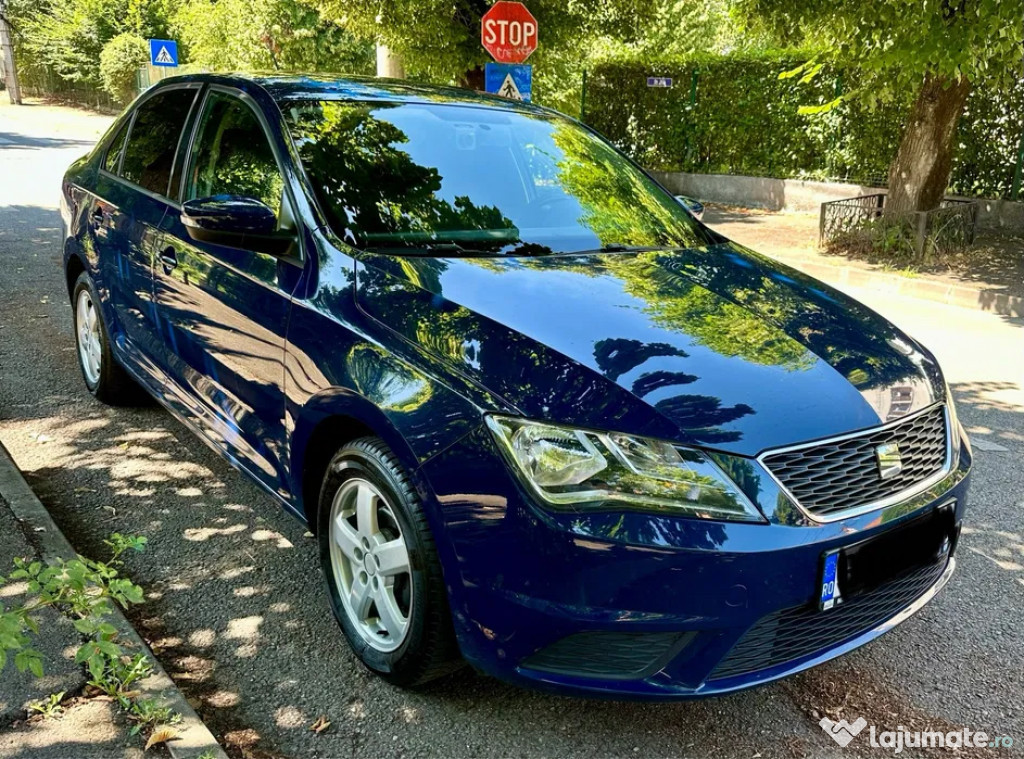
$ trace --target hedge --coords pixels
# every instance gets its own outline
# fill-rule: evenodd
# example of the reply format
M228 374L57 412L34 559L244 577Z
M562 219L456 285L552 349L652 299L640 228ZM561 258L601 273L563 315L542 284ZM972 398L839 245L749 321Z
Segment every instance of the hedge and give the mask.
M121 105L127 105L138 93L137 75L139 68L147 64L150 58L150 50L146 40L132 33L123 33L114 37L104 45L100 57L100 71L103 89L108 93Z
M588 73L583 120L649 168L656 170L838 180L868 185L885 185L889 162L895 154L912 97L872 109L853 97L828 114L799 115L798 106L825 103L858 87L856 70L825 69L809 83L800 83L798 77L780 79L778 75L808 60L808 54L772 54L693 58L682 61L653 64L630 61L607 61ZM972 93L960 127L951 188L955 193L993 197L1009 197L1024 123L1024 85L1009 93L979 90ZM672 87L647 87L647 77L672 77Z

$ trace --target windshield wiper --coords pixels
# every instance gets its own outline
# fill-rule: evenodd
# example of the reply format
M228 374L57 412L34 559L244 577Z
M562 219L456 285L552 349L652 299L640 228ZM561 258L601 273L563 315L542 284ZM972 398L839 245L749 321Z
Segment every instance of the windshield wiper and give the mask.
M681 250L680 246L653 246L631 245L616 243L610 243L599 248L588 250L574 251L573 255L581 255L611 253L630 252L645 252L672 251Z
M412 245L396 247L376 246L365 247L364 250L375 252L386 252L398 255L419 256L453 255L476 256L494 256L493 252L469 248L454 242L444 242L424 241Z

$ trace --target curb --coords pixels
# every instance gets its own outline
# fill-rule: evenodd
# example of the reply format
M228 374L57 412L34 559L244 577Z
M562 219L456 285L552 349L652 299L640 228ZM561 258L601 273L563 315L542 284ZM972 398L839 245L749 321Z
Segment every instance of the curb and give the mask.
M895 273L878 271L840 264L834 264L797 257L784 257L765 254L772 258L841 289L842 285L868 288L882 293L902 295L958 307L989 312L1004 316L1024 317L1024 297L1011 295L988 288L973 287L969 285L948 284L925 278L911 278Z
M201 756L227 759L227 756L212 734L180 691L116 604L112 604L114 611L110 621L118 630L119 636L127 645L148 655L153 665L153 674L138 684L145 697L153 698L181 715L182 721L174 727L178 732L178 738L164 744L174 759L197 759ZM24 525L38 543L42 560L73 559L77 553L52 519L46 509L28 485L6 448L0 442L0 489L17 520Z

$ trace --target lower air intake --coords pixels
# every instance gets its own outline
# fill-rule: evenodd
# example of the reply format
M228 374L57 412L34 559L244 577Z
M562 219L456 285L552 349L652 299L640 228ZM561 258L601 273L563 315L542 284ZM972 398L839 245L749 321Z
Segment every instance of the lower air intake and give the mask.
M520 666L534 670L599 679L641 679L659 672L693 637L693 633L667 632L663 633L603 632L580 632L566 637L528 657Z

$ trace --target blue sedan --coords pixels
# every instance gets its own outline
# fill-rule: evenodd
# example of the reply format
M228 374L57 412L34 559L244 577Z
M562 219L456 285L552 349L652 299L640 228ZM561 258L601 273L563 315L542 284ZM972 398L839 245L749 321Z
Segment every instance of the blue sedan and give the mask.
M941 372L929 351L872 311L831 288L717 235L632 161L584 126L551 110L459 90L374 80L196 75L166 79L141 96L63 180L64 266L85 386L100 402L133 403L148 393L315 532L332 612L354 652L369 669L398 686L415 686L468 663L499 678L565 693L672 700L723 693L775 680L853 650L914 613L949 580L965 507L972 455Z

